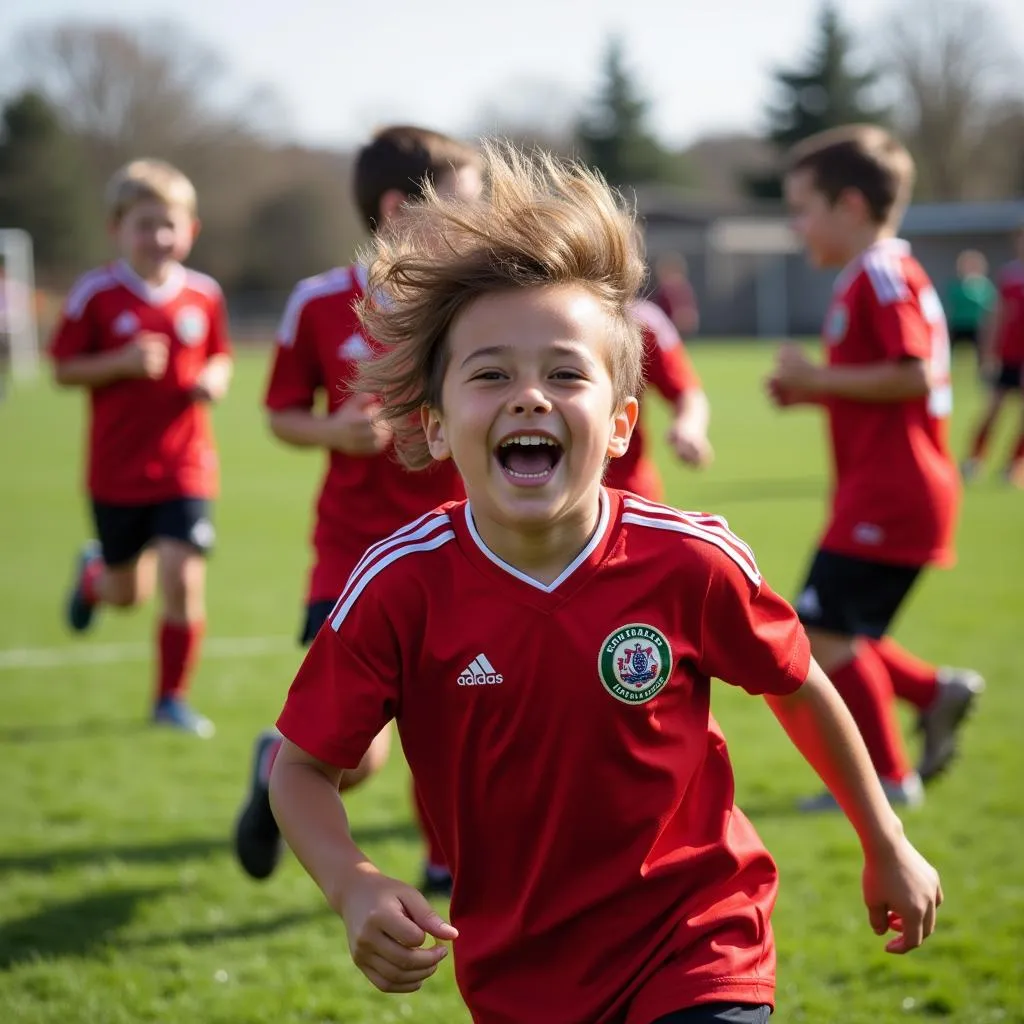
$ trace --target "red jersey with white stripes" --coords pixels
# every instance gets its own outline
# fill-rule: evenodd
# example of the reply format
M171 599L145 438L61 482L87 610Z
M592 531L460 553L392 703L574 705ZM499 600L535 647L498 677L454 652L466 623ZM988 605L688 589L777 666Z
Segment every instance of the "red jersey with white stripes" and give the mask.
M756 693L791 693L805 680L809 664L808 641L792 609L763 582L751 552L717 517L681 512L605 488L594 537L556 581L544 586L486 549L466 502L445 505L368 550L299 670L278 723L284 735L313 756L338 767L355 767L374 735L394 716L419 793L455 876L450 917L460 932L453 951L459 988L477 1024L564 1024L568 1021L644 1024L677 1008L710 1000L765 1003L773 1000L775 953L769 918L776 897L777 869L748 820L733 804L734 780L722 733L709 712L712 676Z
M923 268L912 256L906 242L889 239L869 247L840 274L824 325L823 336L829 366L853 366L920 358L927 364L932 387L928 396L898 402L868 401L831 397L823 401L829 415L834 475L833 513L821 544L823 549L885 563L912 565L953 561L952 543L959 498L959 478L947 446L948 419L952 408L949 339L941 303Z
M334 600L365 549L413 518L447 501L463 496L462 484L452 462L441 463L412 478L391 451L364 457L332 451L317 503L313 540L316 556L309 587L308 601ZM360 362L373 356L376 344L364 336L354 306L364 294L365 269L357 265L332 270L299 283L290 295L278 333L276 350L264 402L267 410L311 409L322 392L329 412L335 412L350 396L349 387L355 378Z
M1002 269L998 277L999 310L998 333L996 339L996 355L1001 362L1007 364L1024 364L1024 262L1014 261Z
M678 330L661 309L650 301L642 300L633 306L633 313L642 325L644 346L644 376L648 386L653 386L673 407L685 391L700 388L701 382L688 357ZM605 474L605 482L610 487L631 491L654 501L662 497L662 484L657 470L646 450L646 439L642 419L637 421L627 452L622 457L611 460Z
M165 335L169 348L166 373L159 380L121 379L90 390L90 425L88 459L88 490L95 500L116 504L148 504L180 497L212 498L216 495L219 481L218 463L208 408L190 394L211 356L230 353L225 305L221 289L212 278L176 264L165 282L158 287L147 284L123 261L86 273L70 290L49 352L58 361L114 350L132 342L141 331Z

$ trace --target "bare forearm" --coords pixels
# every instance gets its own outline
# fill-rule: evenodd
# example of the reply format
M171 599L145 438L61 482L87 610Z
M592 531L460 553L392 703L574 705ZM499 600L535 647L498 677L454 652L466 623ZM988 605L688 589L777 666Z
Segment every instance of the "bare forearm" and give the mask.
M929 390L927 370L922 361L914 359L900 362L884 362L862 365L827 366L817 367L810 387L816 395L840 397L868 402L884 403L905 401L927 395Z
M54 379L60 387L99 387L127 377L124 371L124 355L119 349L107 352L80 356L58 362L54 368Z
M690 433L707 434L710 418L710 405L704 391L700 387L689 389L683 392L677 400L675 408L676 422L678 427Z
M357 873L377 871L351 838L347 816L338 794L338 779L330 777L317 765L289 757L290 744L286 741L276 761L270 778L270 800L281 833L296 856L333 906L337 906L347 880Z
M271 431L278 440L295 447L329 447L327 440L327 418L311 410L301 409L280 410L269 413L269 424Z
M876 852L890 848L903 836L902 825L887 801L856 725L842 699L818 665L812 661L807 680L794 694L784 697L767 697L769 706L797 748L831 791L854 827L866 852Z

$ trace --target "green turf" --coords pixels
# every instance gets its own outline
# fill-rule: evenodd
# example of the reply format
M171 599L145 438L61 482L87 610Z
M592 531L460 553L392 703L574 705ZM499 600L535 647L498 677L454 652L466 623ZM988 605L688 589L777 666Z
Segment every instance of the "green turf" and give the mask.
M152 613L102 617L94 636L76 642L65 633L58 614L74 548L87 527L78 466L83 433L81 399L43 385L22 389L0 406L0 506L3 564L0 593L0 1022L63 1024L413 1022L451 1024L467 1020L447 966L416 996L386 998L370 988L349 962L344 931L294 861L266 885L248 882L232 862L227 839L248 768L250 739L276 712L300 655L293 645L307 566L308 516L321 460L281 449L268 439L257 408L266 354L242 358L233 394L216 416L224 467L224 497L218 508L219 548L210 566L210 637L278 637L270 651L206 659L196 684L196 703L218 722L219 735L208 744L144 727L150 672L144 648L152 632ZM817 786L761 702L721 687L715 698L736 765L739 797L781 865L782 887L775 923L779 947L779 1021L856 1024L938 1018L968 1024L1024 1021L1024 840L1021 663L1024 493L1010 491L993 477L973 485L964 506L958 569L929 575L899 620L896 635L935 661L977 666L989 679L989 691L967 734L963 761L929 793L928 807L907 817L910 835L942 871L947 898L938 934L926 948L903 960L885 955L860 903L858 849L844 821L796 817L791 804ZM699 476L663 462L672 501L722 513L757 550L764 573L781 592L793 594L821 521L825 493L823 431L814 412L773 413L759 395L771 347L707 343L693 351L713 403L716 466ZM361 842L385 870L414 879L420 848L411 824L405 768L396 756L382 776L350 797L350 812ZM958 358L956 435L962 437L977 399L969 362ZM11 649L58 649L66 663L11 669ZM117 662L81 660L111 644L128 644ZM1006 422L997 445L1005 451L1012 425Z

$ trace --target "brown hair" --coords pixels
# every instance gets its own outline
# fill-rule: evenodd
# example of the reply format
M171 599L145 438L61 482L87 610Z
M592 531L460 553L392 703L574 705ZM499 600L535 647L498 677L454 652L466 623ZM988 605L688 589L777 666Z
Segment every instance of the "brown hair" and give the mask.
M887 224L899 220L909 202L915 178L915 165L909 152L892 134L880 127L868 124L856 124L836 128L813 135L796 145L788 154L786 174L807 170L814 176L814 186L834 205L843 192L853 188L863 195L874 223Z
M358 309L365 330L383 346L383 354L361 365L357 389L380 397L383 417L394 428L397 454L409 468L422 468L432 461L418 418L422 406L441 409L441 390L448 363L447 334L455 318L475 299L494 292L540 286L578 284L588 289L606 308L611 324L608 359L617 402L638 394L642 383L642 344L640 328L630 311L643 280L644 268L637 249L632 218L617 195L598 174L576 163L563 163L541 151L528 158L506 143L484 145L484 165L488 183L486 196L475 204L439 196L428 186L422 204L410 210L400 225L379 234L373 247L368 294Z
M412 198L422 198L426 184L434 185L445 173L480 164L480 155L474 147L441 133L413 126L398 125L382 129L357 153L354 171L354 187L356 204L367 228L373 232L379 227L380 199L389 190L397 190Z
M134 205L142 201L155 200L170 206L183 206L194 217L197 212L197 201L195 188L187 176L167 162L155 159L136 159L119 168L107 183L105 196L108 214L115 223Z

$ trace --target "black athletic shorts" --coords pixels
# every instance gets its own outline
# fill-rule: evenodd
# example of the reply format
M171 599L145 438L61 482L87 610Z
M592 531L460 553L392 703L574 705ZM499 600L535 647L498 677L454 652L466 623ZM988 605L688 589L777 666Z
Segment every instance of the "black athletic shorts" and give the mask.
M976 347L978 343L978 327L951 327L950 332L950 340L952 346L962 342L967 342Z
M992 384L995 389L1005 391L1020 390L1024 384L1024 365L1017 363L1000 362Z
M211 518L211 502L207 499L184 497L162 502L142 505L122 505L92 501L92 509L97 537L101 545L104 563L114 567L132 562L147 547L158 538L178 540L188 544L205 556L212 551L215 533Z
M309 646L315 638L321 627L328 617L337 601L327 600L321 600L309 603L306 608L304 621L299 636L300 645Z
M772 1011L767 1004L757 1005L733 1003L709 1003L670 1013L659 1018L651 1024L767 1024Z
M888 632L890 624L921 571L921 567L881 563L850 556L819 550L815 555L806 580L795 603L796 610L802 623L807 627L848 636L865 636L878 639Z

